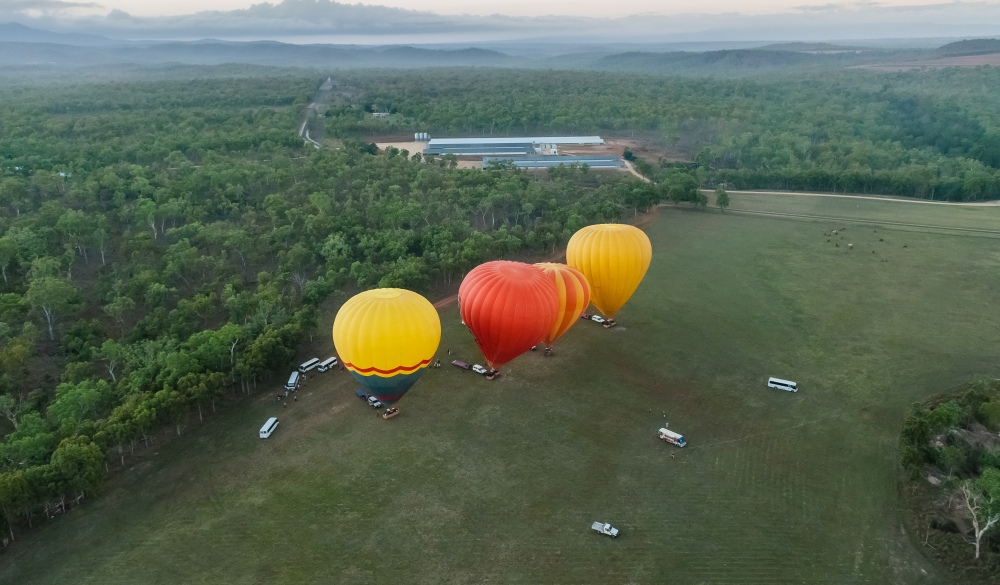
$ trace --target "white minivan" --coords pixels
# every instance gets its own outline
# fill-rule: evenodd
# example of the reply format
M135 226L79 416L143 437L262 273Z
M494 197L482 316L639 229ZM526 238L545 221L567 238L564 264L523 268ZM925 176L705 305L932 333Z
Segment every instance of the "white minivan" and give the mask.
M798 388L796 382L770 377L768 380L767 386L771 388L792 392L797 392Z
M320 364L320 360L317 358L313 358L301 364L297 370L301 373L306 373L316 368Z
M290 376L285 386L285 391L293 391L297 389L299 385L300 381L300 375L298 371L293 371Z
M338 365L338 359L335 357L330 357L319 364L317 368L319 372L326 372Z
M275 417L270 417L264 425L259 431L259 435L261 439L265 439L269 437L274 431L277 427L279 423L278 419Z

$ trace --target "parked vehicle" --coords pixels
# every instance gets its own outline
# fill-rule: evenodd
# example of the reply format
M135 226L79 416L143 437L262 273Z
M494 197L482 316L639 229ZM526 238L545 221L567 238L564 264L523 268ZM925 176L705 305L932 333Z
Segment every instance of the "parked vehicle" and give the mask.
M455 360L451 362L454 366L458 367L464 370L469 370L473 367L472 366L466 362L459 360Z
M684 436L669 430L666 428L660 428L657 433L657 437L662 440L680 447L686 447L686 442Z
M326 372L339 364L337 357L330 357L319 364L317 368L319 372Z
M381 408L383 406L381 402L375 397L370 395L367 399L367 403L374 408L377 409Z
M482 375L486 375L489 371L484 367L483 366L478 364L475 364L471 366L472 371Z
M295 391L299 387L300 383L300 373L297 371L293 371L290 376L285 386L285 391Z
M768 387L791 392L797 392L798 390L796 382L772 377L770 377L767 382Z
M259 432L260 439L265 439L269 437L274 431L277 427L279 423L278 419L275 417L270 417L266 422Z
M356 395L359 399L367 401L368 397L367 393L360 389L356 390Z
M602 317L598 315L595 314L590 317L591 320L599 324L605 324L606 320Z
M609 523L595 522L592 525L592 530L605 535L615 538L619 535L619 530L613 527Z
M299 365L298 371L301 373L306 373L314 369L319 365L320 361L318 358L313 358Z
M592 316L591 314L587 313L583 313L580 318L584 320L590 320Z

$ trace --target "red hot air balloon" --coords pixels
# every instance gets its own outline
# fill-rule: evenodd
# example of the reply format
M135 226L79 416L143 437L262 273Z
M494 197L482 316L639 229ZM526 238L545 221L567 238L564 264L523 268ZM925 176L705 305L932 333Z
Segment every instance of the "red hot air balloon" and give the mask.
M492 370L496 370L543 340L550 331L559 311L558 295L552 278L536 266L510 261L495 261L480 265L468 273L459 288L460 310L463 321L473 334L476 342Z

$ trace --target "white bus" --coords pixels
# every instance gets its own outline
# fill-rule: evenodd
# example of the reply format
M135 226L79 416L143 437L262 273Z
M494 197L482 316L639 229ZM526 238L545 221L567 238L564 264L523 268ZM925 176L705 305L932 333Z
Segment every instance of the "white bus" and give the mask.
M301 373L305 373L310 371L316 368L320 364L320 360L317 358L313 358L305 362L300 365L298 371Z
M771 388L792 392L797 392L798 388L796 382L770 377L768 380L767 386Z
M261 439L265 439L269 437L277 427L279 423L277 417L270 417L264 425L260 430L259 435Z
M298 371L293 371L290 376L285 386L285 391L294 391L298 388L300 380L300 375Z
M665 428L658 429L657 437L662 440L680 447L686 447L686 441L682 434L676 433Z
M335 357L330 357L319 364L317 368L319 372L326 372L338 365L338 359Z

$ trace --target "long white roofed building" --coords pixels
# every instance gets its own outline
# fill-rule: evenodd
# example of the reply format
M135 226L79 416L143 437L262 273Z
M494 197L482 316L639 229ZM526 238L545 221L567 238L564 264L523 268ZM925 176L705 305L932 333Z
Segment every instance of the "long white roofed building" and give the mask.
M486 156L509 155L558 154L558 147L562 145L583 146L605 145L604 140L599 136L566 136L562 137L519 137L497 138L436 138L429 141L423 152L427 155L440 155L453 154L457 156Z

